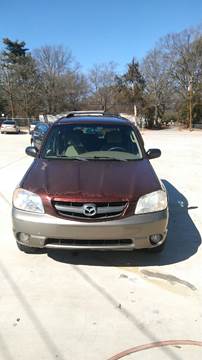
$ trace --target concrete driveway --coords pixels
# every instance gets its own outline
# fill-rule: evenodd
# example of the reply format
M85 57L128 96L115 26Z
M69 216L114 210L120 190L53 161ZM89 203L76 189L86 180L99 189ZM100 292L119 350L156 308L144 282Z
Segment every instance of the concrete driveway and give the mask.
M12 192L33 159L25 155L24 149L29 144L30 138L29 134L11 135L0 135L0 240L1 244L0 261L0 360L71 360L162 359L183 360L188 359L202 359L202 325L202 252L201 248L202 216L202 132L196 131L163 130L161 131L144 131L143 136L146 148L159 147L162 151L162 157L151 161L158 175L164 182L169 194L170 212L168 243L163 254L150 254L142 252L81 252L77 253L54 251L37 255L26 255L18 250L12 233L11 216L11 206ZM136 346L158 342L153 348Z

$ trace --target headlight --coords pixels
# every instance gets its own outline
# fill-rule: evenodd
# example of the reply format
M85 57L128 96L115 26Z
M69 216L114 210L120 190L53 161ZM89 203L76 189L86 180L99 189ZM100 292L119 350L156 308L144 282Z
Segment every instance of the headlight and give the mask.
M167 196L166 192L162 190L158 190L158 191L153 192L140 197L137 203L135 211L135 214L139 214L148 213L159 211L166 209L167 205Z
M13 197L13 206L21 210L38 213L44 213L44 208L40 196L36 194L29 191L25 190L21 188L17 188L14 192Z

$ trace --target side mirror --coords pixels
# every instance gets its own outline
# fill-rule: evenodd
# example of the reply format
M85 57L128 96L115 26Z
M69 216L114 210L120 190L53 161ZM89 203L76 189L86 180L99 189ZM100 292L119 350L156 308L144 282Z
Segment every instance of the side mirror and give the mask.
M26 154L32 157L36 158L38 153L37 149L36 148L32 146L28 146L25 150Z
M149 149L146 153L148 158L151 159L157 158L161 156L161 151L158 149Z

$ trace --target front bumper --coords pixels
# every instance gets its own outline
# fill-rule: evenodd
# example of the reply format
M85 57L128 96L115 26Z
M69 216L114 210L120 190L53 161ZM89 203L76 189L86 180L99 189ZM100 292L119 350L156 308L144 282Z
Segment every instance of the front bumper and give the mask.
M39 248L81 249L102 250L129 250L146 248L150 248L154 247L149 240L150 236L154 234L161 234L162 238L158 245L161 245L165 240L167 232L168 216L168 209L158 212L149 214L135 215L121 219L108 221L96 222L84 222L60 218L45 214L35 214L13 208L12 213L13 225L13 229L17 242L27 246ZM20 233L28 234L27 239L22 241Z
M6 128L1 128L1 132L12 133L19 133L19 128L8 127Z

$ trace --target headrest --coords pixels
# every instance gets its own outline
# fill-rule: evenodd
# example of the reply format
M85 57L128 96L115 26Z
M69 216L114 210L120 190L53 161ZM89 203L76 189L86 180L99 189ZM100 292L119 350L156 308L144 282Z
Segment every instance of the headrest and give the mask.
M107 132L105 136L106 142L109 144L117 144L122 143L122 134L118 131L109 131L111 132Z

